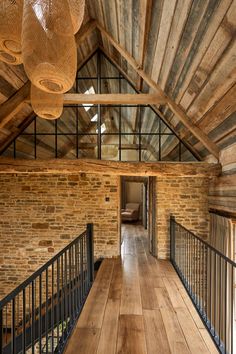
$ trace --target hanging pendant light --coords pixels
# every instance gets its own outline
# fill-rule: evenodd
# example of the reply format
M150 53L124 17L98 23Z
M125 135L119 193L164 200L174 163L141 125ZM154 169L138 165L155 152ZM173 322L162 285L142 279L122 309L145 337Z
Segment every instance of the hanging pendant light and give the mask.
M43 91L39 89L32 84L31 85L31 104L34 111L39 117L46 119L53 120L58 118L62 115L63 109L63 94L54 94Z
M78 32L82 24L84 16L85 8L85 0L68 0L72 21L73 28L74 34Z
M0 60L12 65L18 65L22 63L21 46L21 36L22 22L23 4L23 0L13 0L15 1L7 0L1 0L0 3Z
M23 62L26 73L33 84L42 90L51 93L63 93L69 90L73 85L75 79L77 67L77 52L75 40L73 33L73 28L67 0L25 0L24 4L22 30L22 44Z

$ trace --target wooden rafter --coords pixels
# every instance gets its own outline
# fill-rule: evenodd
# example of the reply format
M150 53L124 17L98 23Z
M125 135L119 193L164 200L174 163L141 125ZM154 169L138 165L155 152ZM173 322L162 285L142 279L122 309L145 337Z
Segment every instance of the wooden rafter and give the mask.
M216 144L211 141L206 134L199 129L190 119L181 107L176 104L173 99L166 95L158 84L152 80L152 78L148 75L145 72L131 55L118 43L114 39L101 25L97 23L97 26L101 33L114 47L132 67L155 92L166 101L166 103L173 113L175 113L178 118L205 147L208 151L214 155L219 160L219 149Z
M220 175L221 171L221 164L195 163L164 163L166 162L152 163L140 162L134 163L110 161L105 161L94 159L82 159L70 160L66 159L34 160L25 160L21 159L17 160L4 158L0 160L0 174L11 173L9 174L16 173L18 174L23 173L35 173L39 174L44 173L53 173L58 174L69 173L73 174L78 173L106 174L113 175L162 176L204 177L215 177Z
M17 114L25 104L26 97L27 98L28 98L30 90L30 83L29 81L23 85L18 91L5 102L1 105L0 106L0 129L6 126L7 123L11 120L13 116Z
M140 68L143 68L148 39L148 35L150 27L151 19L152 0L144 0L140 2L140 30L139 51L139 58ZM137 89L141 91L142 89L143 80L141 76L138 77Z
M86 38L90 36L90 35L97 27L96 21L94 20L89 20L85 25L81 27L79 31L76 33L75 38L77 46L79 46Z
M4 142L1 146L0 149L0 154L8 148L13 141L15 139L22 133L33 120L35 118L35 114L33 111L20 125L19 127L15 128L15 130Z

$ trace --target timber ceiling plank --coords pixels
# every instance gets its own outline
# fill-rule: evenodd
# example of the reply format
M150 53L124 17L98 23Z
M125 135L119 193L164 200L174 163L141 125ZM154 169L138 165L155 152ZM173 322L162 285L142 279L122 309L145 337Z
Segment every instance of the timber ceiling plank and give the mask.
M146 53L144 60L144 71L153 80L151 73L156 71L154 83L158 82L162 89L166 90L171 81L170 93L173 93L174 104L179 104L183 113L188 115L204 133L220 146L229 143L234 137L234 127L230 128L235 107L235 92L234 88L236 72L232 70L235 66L236 5L235 0L208 0L204 1L180 0L171 2L166 0L151 1L151 12L148 7L149 0L142 0L132 1L118 0L111 1L101 0L95 1L89 0L88 3L90 19L83 25L76 37L79 45L78 52L79 63L84 63L90 51L96 51L100 38L110 57L114 57L123 70L128 75L132 82L143 82L135 72L143 68L141 57L145 51L139 49L146 46ZM27 78L21 66L14 68L0 62L0 75L3 79L2 94L0 92L0 100L4 100L14 93L14 89L20 88ZM192 137L189 132L185 133L179 118L163 105L163 113L166 120L177 130L181 128L186 139L194 143L195 148L204 149L201 142L197 142ZM135 64L125 60L107 37L101 35L95 28L98 21L106 30L135 60ZM7 134L4 127L8 127L12 120L13 126L9 129L14 129L14 121L17 114L13 114L11 119L4 122L0 133ZM145 34L143 31L145 20L147 24ZM148 93L146 83L144 83L144 92ZM148 23L150 23L150 31L148 31ZM163 24L167 24L165 32ZM25 108L22 104L22 113ZM19 106L18 116L21 111Z

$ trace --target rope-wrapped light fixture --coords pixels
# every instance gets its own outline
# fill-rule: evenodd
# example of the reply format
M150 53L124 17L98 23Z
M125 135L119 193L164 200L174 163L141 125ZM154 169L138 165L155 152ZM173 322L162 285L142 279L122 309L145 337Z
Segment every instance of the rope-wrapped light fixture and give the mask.
M75 79L77 67L77 52L68 0L25 0L24 4L22 28L22 50L23 62L26 73L33 84L42 90L51 93L63 93L69 90L73 85Z
M23 4L23 0L1 0L0 3L0 60L12 65L17 65L22 63L21 46L21 36L22 22Z
M85 0L68 0L69 4L72 21L73 28L74 34L78 32L82 24L84 16L85 8Z
M38 116L42 118L51 120L59 118L62 114L63 110L63 94L52 94L41 90L36 87L32 84L31 85L31 104L34 111Z

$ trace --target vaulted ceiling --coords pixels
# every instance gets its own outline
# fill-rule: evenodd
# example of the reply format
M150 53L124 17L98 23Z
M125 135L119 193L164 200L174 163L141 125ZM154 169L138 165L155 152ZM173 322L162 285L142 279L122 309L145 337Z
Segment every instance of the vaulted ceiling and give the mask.
M150 80L159 86L178 108L173 110L170 105L161 105L153 107L170 126L174 128L177 134L185 141L203 158L211 155L201 137L201 133L208 138L214 151L220 150L236 142L236 0L98 0L87 0L87 10L83 25L76 37L78 48L78 67L80 68L96 49L100 48L131 82L139 92L148 93L155 92L155 85L150 85ZM0 61L0 151L30 123L33 117L31 105L25 101L29 93L29 85L22 66L8 66ZM92 61L84 69L84 75L93 75L93 65ZM83 129L87 128L89 121L84 120ZM109 68L104 66L103 70L107 70L108 75ZM132 125L132 116L128 122ZM175 148L172 141L171 150ZM150 124L147 118L146 125ZM46 126L47 122L41 121Z

